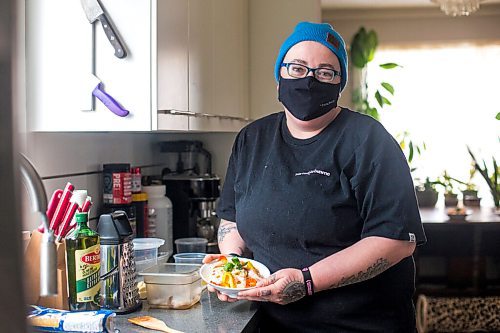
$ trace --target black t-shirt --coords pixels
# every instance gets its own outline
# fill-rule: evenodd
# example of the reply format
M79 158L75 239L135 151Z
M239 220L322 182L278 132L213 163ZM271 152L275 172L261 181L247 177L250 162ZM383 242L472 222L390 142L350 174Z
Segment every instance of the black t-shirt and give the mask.
M234 144L217 212L220 218L237 223L238 231L256 260L262 262L273 272L285 268L304 268L369 236L376 236L424 243L425 239L408 164L398 144L379 122L370 117L343 108L336 119L317 135L308 139L296 139L289 132L283 111L252 122L239 133ZM415 322L412 298L414 291L414 263L412 257L408 257L379 275L366 281L322 292L284 306L272 303L262 303L264 313L288 331L333 332L415 332Z

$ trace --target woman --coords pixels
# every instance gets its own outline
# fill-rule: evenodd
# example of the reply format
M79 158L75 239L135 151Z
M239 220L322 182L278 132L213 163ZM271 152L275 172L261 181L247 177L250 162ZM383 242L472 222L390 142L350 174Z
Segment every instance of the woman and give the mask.
M238 299L262 301L262 330L312 332L415 332L415 318L412 297L414 290L414 265L412 254L417 244L425 242L424 235L408 165L398 144L380 123L369 117L337 106L338 99L347 82L347 56L343 39L330 25L301 22L282 45L275 66L279 99L286 110L258 120L244 128L238 135L234 144L217 213L222 220L219 230L219 247L222 253L242 254L247 248L253 255L254 259L266 265L274 274L257 284L257 288L239 293ZM221 294L217 294L222 301L234 301ZM205 263L215 259L218 255L206 256Z

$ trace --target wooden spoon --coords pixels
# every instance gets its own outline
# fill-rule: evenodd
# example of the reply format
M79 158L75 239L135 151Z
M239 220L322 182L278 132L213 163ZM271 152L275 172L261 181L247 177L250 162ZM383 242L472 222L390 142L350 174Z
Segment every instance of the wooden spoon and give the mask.
M146 328L160 331L170 333L184 333L181 331L179 331L171 328L166 325L162 320L149 316L141 316L139 317L129 318L128 321L139 326L145 327Z

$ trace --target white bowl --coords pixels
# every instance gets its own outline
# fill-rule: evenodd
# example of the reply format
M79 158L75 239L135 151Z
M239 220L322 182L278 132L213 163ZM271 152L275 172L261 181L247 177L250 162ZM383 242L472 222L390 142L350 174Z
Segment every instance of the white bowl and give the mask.
M256 287L252 287L244 288L246 287L236 288L228 288L217 285L210 282L210 274L213 263L208 263L203 265L200 269L200 275L203 280L209 285L223 294L229 297L233 298L237 298L237 294L241 291L248 290ZM243 258L239 258L244 261L248 261L252 263L252 264L259 272L264 279L270 276L270 271L266 266L261 263L251 259ZM228 261L230 261L232 257L227 257Z

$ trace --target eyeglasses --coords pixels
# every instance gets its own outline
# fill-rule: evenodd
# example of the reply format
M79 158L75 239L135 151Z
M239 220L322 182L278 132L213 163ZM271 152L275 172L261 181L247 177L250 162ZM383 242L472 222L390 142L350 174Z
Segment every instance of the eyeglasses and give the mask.
M331 82L337 77L341 77L340 72L330 68L318 67L320 68L311 68L301 64L293 63L282 63L280 67L286 67L288 75L294 78L304 78L310 73L308 72L313 72L314 77L318 80L322 82Z

